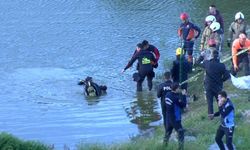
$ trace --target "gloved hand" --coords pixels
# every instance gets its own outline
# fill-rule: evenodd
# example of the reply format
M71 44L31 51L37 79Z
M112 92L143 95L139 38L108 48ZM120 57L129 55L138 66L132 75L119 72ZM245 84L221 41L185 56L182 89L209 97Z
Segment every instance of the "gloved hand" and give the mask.
M159 67L158 66L158 63L156 63L152 66L155 68Z
M227 41L227 45L230 49L231 47L231 40L228 39Z

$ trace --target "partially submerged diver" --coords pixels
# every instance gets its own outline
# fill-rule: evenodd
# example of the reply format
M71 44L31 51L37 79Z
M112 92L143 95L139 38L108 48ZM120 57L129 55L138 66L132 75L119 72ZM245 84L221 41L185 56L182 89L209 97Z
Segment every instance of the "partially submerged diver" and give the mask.
M107 87L106 85L99 85L94 82L93 81L92 77L89 77L89 76L84 79L86 80L80 80L78 83L78 85L84 85L84 94L87 96L93 97L100 96L101 96L101 95L106 93Z

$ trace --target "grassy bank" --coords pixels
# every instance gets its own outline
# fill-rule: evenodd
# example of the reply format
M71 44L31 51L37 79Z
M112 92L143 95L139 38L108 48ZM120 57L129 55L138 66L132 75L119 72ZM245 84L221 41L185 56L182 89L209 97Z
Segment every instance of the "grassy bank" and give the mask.
M208 149L211 144L215 143L214 139L216 131L220 123L220 118L216 118L213 120L209 120L207 116L207 106L206 102L204 98L203 81L203 74L196 81L189 84L190 93L195 94L199 97L199 100L194 102L190 102L188 110L184 113L183 120L183 125L186 130L185 135L186 138L185 143L185 150L204 150ZM237 89L232 85L230 80L225 83L225 89L228 93L232 100L236 108L235 113L236 118L235 120L236 124L234 137L233 142L238 150L245 150L250 148L250 138L249 134L250 122L250 110L248 115L246 112L250 109L250 103L248 100L250 91ZM156 131L153 137L147 138L141 138L125 143L111 145L97 144L87 144L83 143L78 145L78 150L139 150L170 150L177 149L177 143L176 138L173 138L170 143L167 147L162 144L163 136L163 127L159 127ZM217 110L216 103L214 103L214 108L216 112Z
M9 134L5 133L0 133L0 149L3 150L49 150L49 147L39 142L31 141L24 141L17 138Z

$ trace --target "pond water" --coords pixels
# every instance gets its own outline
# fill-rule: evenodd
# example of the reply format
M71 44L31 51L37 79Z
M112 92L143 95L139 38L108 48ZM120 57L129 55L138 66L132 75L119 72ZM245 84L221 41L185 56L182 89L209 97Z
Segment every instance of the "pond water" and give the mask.
M180 23L179 14L184 11L190 13L192 22L203 28L203 20L206 15L208 7L211 3L207 1L181 0L177 1L173 0L147 0L143 1L129 0L93 0L89 1L83 0L56 0L52 1L44 0L8 0L0 2L0 38L0 46L1 50L0 57L1 66L0 71L0 94L1 98L0 113L0 131L4 131L26 140L38 140L48 144L54 144L59 149L65 144L73 148L81 142L91 142L116 143L126 141L132 137L153 131L154 127L162 124L159 101L156 97L155 89L150 92L146 89L141 93L136 93L136 86L131 77L135 71L135 67L121 75L121 70L125 67L132 54L136 44L146 39L160 50L161 56L159 66L155 71L157 75L154 86L163 80L159 77L164 71L164 61L174 59L175 50L179 45L179 40L176 33ZM234 14L238 11L242 11L248 20L249 8L249 3L242 0L229 3L225 0L215 3L223 15L226 29L234 18ZM87 99L83 94L83 88L77 85L78 80L86 77L91 75L96 83L108 85L107 94L97 99ZM196 48L200 45L197 41Z

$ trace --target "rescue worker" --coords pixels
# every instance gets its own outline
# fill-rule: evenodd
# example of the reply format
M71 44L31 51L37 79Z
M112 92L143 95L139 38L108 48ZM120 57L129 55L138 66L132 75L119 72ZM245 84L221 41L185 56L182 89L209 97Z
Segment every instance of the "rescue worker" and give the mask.
M160 54L158 49L153 45L149 44L150 43L146 40L143 40L142 43L143 49L147 50L153 53L155 57L156 61L155 66L154 64L154 68L157 68L158 66L158 61L160 57Z
M218 49L220 53L222 51L224 40L224 25L223 16L222 18L221 14L217 9L215 5L210 5L209 8L209 15L213 15L216 19L216 21L220 24L221 30L219 33L221 41L221 45L219 45L219 49Z
M191 72L191 67L192 69L190 62L189 64L184 55L183 49L181 48L177 48L176 53L176 60L173 61L173 65L171 69L171 71L173 82L181 83L186 80L188 79L188 73ZM181 85L181 89L183 89L187 90L188 85L189 84L185 83Z
M184 148L184 130L181 123L181 110L186 107L187 102L186 99L186 91L185 89L180 92L182 93L179 93L179 84L177 83L173 83L171 86L171 91L166 94L165 102L166 104L166 126L167 130L165 140L164 139L165 144L168 144L169 139L171 135L173 129L175 129L175 130L178 134L179 149L183 150Z
M187 13L183 12L185 13L181 13L180 18L182 21L182 22L178 30L178 34L181 39L181 40L183 44L182 48L184 49L185 55L187 52L188 58L188 62L192 64L193 58L193 49L195 38L196 40L199 36L201 31L200 28L189 21L189 17Z
M165 82L162 83L158 86L157 91L157 97L160 98L161 102L162 115L163 117L163 122L165 130L165 135L164 139L165 139L167 130L166 129L166 112L165 97L167 93L171 91L171 84L173 83L171 79L171 73L170 71L166 71L164 74Z
M132 59L142 48L143 47L141 43L138 43L134 52L131 58ZM138 71L139 69L139 63L137 63L136 68Z
M210 39L214 39L216 43L217 47L217 50L219 50L219 46L221 42L220 36L218 32L220 29L220 25L216 20L214 16L211 15L206 17L206 21L208 24L207 28L206 26L203 32L201 37L200 50L201 52L205 50L209 47L208 42Z
M210 60L205 60L201 65L205 70L205 79L204 84L206 96L208 107L208 116L210 120L211 118L211 114L215 113L214 112L213 107L213 100L214 96L217 100L218 95L218 91L219 93L223 88L223 82L230 78L230 74L225 65L219 61L221 60L218 59L219 55L219 54L217 50L215 50L214 52L213 50L212 56Z
M224 32L224 23L223 16L222 18L220 11L219 13L219 9L218 11L215 5L210 5L209 8L209 13L207 14L212 15L216 18L216 20L220 25L223 32ZM207 24L206 25L207 27Z
M219 111L213 114L213 117L221 116L221 123L217 130L215 140L221 150L225 150L225 147L223 143L222 139L225 134L226 138L226 145L228 150L233 150L234 148L232 143L233 139L234 129L234 106L232 102L228 97L227 99L227 93L224 91L222 91L218 93L218 101Z
M232 47L232 64L233 62L232 68L231 70L233 75L235 76L240 69L241 67L240 65L242 64L244 69L245 75L249 75L250 74L249 63L249 58L248 58L250 55L250 40L247 38L245 33L241 33L239 36L239 38L234 40ZM242 50L245 50L243 49L248 49L248 53L247 51L237 56L236 54Z
M140 46L141 50L134 56L132 58L128 63L125 68L124 68L122 72L125 72L125 70L132 66L135 61L138 60L139 65L138 74L139 77L138 78L136 81L137 81L137 91L142 91L142 84L146 76L147 78L148 84L148 88L151 92L153 86L152 81L155 75L153 68L154 64L155 66L156 60L153 54L149 51L145 49L141 49L143 48L141 44Z
M229 38L227 40L227 46L231 48L231 45L233 41L239 37L240 33L246 33L247 29L247 24L244 19L244 14L240 12L237 12L235 15L235 21L231 23L230 27L229 28Z
M107 87L106 85L99 85L94 82L93 81L92 77L87 76L85 80L80 80L78 83L78 85L84 85L84 94L87 96L94 97L98 96L102 96L101 95L106 93Z

